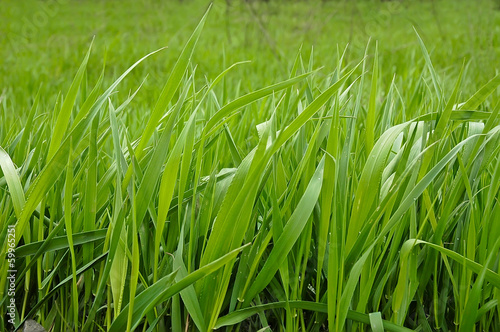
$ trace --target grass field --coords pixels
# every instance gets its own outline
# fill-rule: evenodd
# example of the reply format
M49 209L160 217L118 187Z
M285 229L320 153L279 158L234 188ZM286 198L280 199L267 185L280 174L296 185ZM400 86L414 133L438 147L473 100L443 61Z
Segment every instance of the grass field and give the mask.
M0 219L2 263L0 269L0 331L12 331L33 318L48 331L241 331L500 331L500 98L500 12L497 2L484 0L386 1L224 1L84 0L4 0L0 2Z

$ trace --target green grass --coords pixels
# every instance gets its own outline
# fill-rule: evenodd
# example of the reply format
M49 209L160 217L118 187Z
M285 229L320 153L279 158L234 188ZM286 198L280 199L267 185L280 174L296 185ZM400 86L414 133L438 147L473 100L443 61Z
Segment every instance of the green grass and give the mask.
M50 331L208 331L216 328L229 331L410 331L499 331L500 165L500 78L497 71L500 14L491 1L337 2L235 2L188 2L122 1L29 1L0 2L0 91L0 220L2 257L9 252L8 232L15 226L16 262L16 320L14 326L8 322L8 263L0 266L1 331L21 326L25 319L35 319ZM42 25L40 13L49 11L51 19ZM23 35L32 24L36 29Z

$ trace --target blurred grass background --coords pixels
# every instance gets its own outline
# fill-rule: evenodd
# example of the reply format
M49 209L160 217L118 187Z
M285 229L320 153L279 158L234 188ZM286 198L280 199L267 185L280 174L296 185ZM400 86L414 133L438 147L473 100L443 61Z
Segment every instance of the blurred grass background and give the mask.
M474 90L495 74L500 52L500 12L493 1L484 0L382 1L250 1L214 1L214 7L192 62L199 66L198 74L203 81L206 74L210 80L235 61L252 60L250 65L242 66L232 78L239 82L237 76L247 78L243 84L257 81L262 86L286 77L296 53L301 46L305 57L314 47L315 63L325 67L325 74L335 67L338 46L342 51L349 44L346 59L356 61L362 58L368 39L377 40L380 46L380 64L387 76L383 81L389 84L394 73L404 78L411 68L405 64L420 56L413 26L419 31L431 53L435 67L442 76L456 76L464 60L469 64L467 93ZM95 35L93 54L89 63L89 81L93 83L100 73L104 58L106 63L106 86L133 62L149 52L168 45L168 48L140 67L126 83L121 91L135 88L145 75L150 75L143 89L149 92L139 95L135 102L147 103L156 97L183 44L207 7L209 1L108 0L104 1L74 0L41 1L36 0L2 0L0 6L0 91L14 95L8 102L18 104L16 109L27 109L33 91L43 84L47 96L68 89L76 67Z

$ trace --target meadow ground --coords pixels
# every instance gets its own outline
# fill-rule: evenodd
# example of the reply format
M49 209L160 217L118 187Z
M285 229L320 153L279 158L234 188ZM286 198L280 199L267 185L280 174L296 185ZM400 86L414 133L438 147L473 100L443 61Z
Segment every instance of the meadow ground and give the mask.
M0 6L0 254L6 258L0 268L0 331L10 331L32 318L51 331L208 331L216 328L229 331L410 331L500 331L500 201L500 104L499 100L500 12L498 2L485 0L369 1L221 1L87 0L2 0Z

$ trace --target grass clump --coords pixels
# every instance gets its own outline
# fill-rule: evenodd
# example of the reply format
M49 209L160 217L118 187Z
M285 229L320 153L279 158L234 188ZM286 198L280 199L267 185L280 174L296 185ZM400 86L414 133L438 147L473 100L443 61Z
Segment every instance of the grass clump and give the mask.
M142 66L151 69L162 49L143 57L111 81L105 68L92 71L92 43L64 94L45 96L54 87L40 87L29 100L30 109L15 120L12 115L24 95L8 90L1 96L0 157L1 255L9 253L8 231L15 229L16 281L14 298L6 290L9 264L0 267L1 330L20 327L27 318L35 319L51 331L179 331L242 330L372 331L496 330L500 327L498 305L500 278L498 273L499 241L500 135L498 92L500 76L480 77L470 88L471 63L453 69L453 75L435 69L434 60L418 33L412 32L415 43L399 63L405 75L396 75L385 65L389 58L380 44L369 42L362 56L353 61L348 49L337 49L333 68L318 69L313 52L300 51L287 61L287 77L265 85L254 76L238 75L249 63L234 61L213 78L201 78L195 59L210 19L207 11L179 51L162 84L153 88L133 76ZM8 322L7 305L12 297L17 305L14 324ZM117 89L134 85L126 96Z

